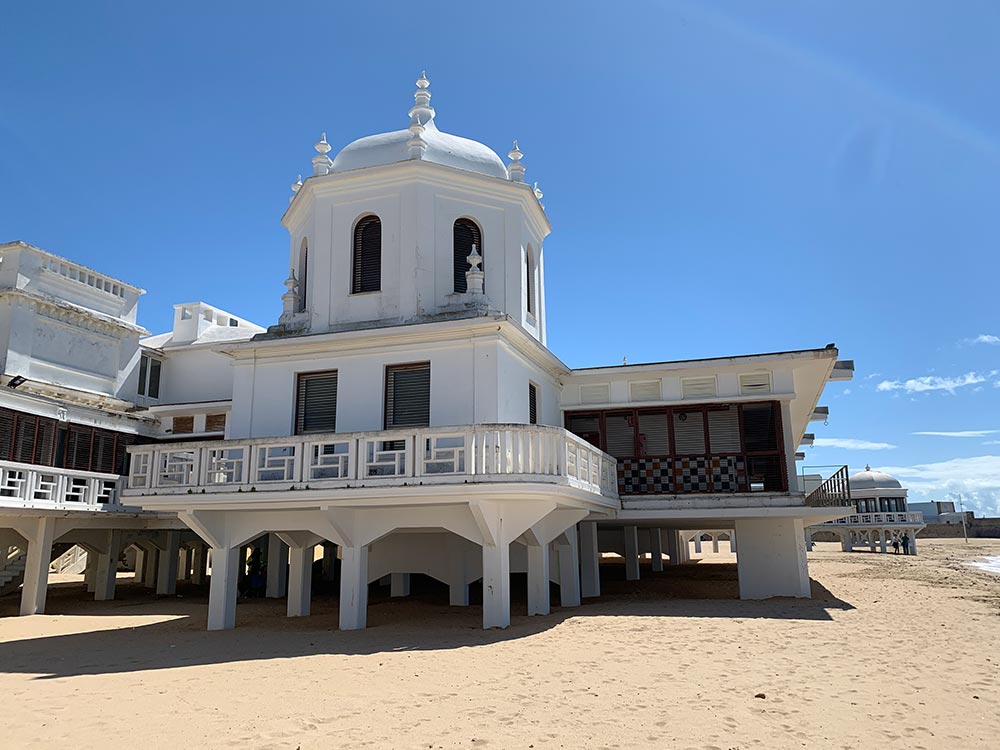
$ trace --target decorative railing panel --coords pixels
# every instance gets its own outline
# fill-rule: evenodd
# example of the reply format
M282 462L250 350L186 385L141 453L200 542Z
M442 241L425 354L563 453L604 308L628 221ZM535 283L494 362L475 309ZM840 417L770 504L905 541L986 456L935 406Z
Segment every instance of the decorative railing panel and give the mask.
M847 466L843 466L808 495L805 501L806 506L821 507L834 507L852 505L849 482L849 474Z
M120 510L119 493L124 479L116 475L72 470L0 461L0 506L77 509L88 510Z
M875 526L891 524L924 524L923 513L918 511L914 512L885 512L854 514L825 523L837 525L871 525Z
M200 490L216 492L277 489L391 485L401 485L415 479L424 484L503 481L556 481L617 500L616 460L562 428L532 425L476 425L465 427L433 428L362 433L296 436L280 438L141 445L130 448L132 458L127 495L164 494Z

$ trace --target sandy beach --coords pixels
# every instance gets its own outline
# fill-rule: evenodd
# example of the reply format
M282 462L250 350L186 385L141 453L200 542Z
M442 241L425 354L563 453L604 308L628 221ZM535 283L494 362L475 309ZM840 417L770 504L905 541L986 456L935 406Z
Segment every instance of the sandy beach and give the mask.
M920 540L920 557L839 552L839 545L820 543L810 557L814 600L738 601L733 556L708 554L696 565L655 574L644 568L644 581L626 584L621 568L605 565L602 599L536 619L525 616L524 580L514 582L513 626L504 631L481 631L479 607L449 608L444 588L414 584L415 595L405 602L372 593L368 630L342 633L336 629L336 599L317 593L309 618L286 619L283 600L241 600L236 631L205 632L207 588L179 585L179 596L161 599L123 578L116 602L91 602L77 578L50 587L48 615L17 618L17 596L0 598L0 692L7 697L2 744L6 748L65 747L440 748L908 748L996 748L1000 738L1000 576L962 564L977 557L1000 555L1000 540Z

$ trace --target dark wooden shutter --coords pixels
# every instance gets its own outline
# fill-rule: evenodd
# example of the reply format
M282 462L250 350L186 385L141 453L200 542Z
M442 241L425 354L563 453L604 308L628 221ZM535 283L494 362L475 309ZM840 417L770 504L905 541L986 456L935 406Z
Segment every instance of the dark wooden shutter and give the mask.
M626 413L606 414L605 419L605 451L616 458L625 458L637 456L635 444L635 424L634 415L630 412Z
M116 433L99 429L94 432L92 467L92 471L104 473L114 473L115 469L115 453Z
M91 466L93 436L94 429L71 424L68 429L65 459L65 468L74 469L84 471L89 471Z
M377 216L369 216L360 220L355 229L353 249L352 282L352 293L358 293L380 291L381 261L381 222Z
M704 411L673 412L673 424L675 447L675 453L681 455L705 454Z
M25 414L18 414L17 423L14 437L15 441L13 461L23 463L33 464L37 421L37 416Z
M298 374L295 434L319 432L336 432L336 422L338 387L338 371Z
M538 424L537 417L537 389L535 385L530 382L528 387L529 407L529 424Z
M221 414L212 414L206 415L206 423L205 432L224 432L226 425L227 415L223 413Z
M533 258L530 249L527 249L525 255L526 292L526 304L528 313L534 313L534 296L533 273Z
M482 237L478 226L469 219L459 219L454 223L453 236L453 259L454 293L465 293L467 289L467 282L466 273L470 268L467 258L471 253L472 245L475 244L479 254L483 255ZM481 264L480 268L485 268Z
M194 432L194 416L178 416L172 418L172 434L188 434Z
M53 419L41 417L38 420L35 441L34 464L49 466L53 465L54 460L55 442L58 423Z
M601 435L601 420L599 416L591 415L567 414L565 418L565 426L567 430L594 446L600 448L602 444Z
M642 456L665 456L670 454L669 437L669 430L666 412L639 413L638 418L639 439Z
M14 441L14 430L15 416L16 412L5 408L0 408L0 460L11 460L12 452Z
M146 395L151 398L159 399L161 371L162 364L160 360L153 358L149 358L149 374L148 389Z
M385 430L400 427L427 427L430 422L430 362L386 367L385 414Z

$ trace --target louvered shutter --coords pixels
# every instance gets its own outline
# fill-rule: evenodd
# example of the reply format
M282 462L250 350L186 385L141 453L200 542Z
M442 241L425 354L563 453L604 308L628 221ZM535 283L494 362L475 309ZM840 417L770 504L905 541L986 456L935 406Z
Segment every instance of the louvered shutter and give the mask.
M227 415L223 413L221 414L212 414L206 415L206 423L205 432L224 432L226 425Z
M682 397L686 399L693 398L698 398L713 397L717 395L716 381L714 377L699 377L697 378L686 378L682 379Z
M631 413L625 414L608 414L605 418L605 432L606 452L617 458L636 457L634 421Z
M658 379L653 381L634 381L629 383L630 400L634 402L649 401L659 401L661 398L661 383Z
M483 249L481 233L478 226L472 221L465 219L459 219L454 223L453 234L453 261L454 289L455 293L465 293L467 289L467 282L466 273L470 268L467 258L471 253L472 245L476 245L479 255L483 257ZM479 268L485 268L482 264Z
M89 472L91 464L91 451L93 439L93 429L70 424L68 430L65 460L65 468L74 469Z
M338 393L338 372L328 372L299 374L297 388L296 423L295 426L296 434L315 432L336 432L337 397Z
M430 362L410 365L390 366L386 368L385 415L385 430L401 427L427 427L430 422Z
M9 460L12 454L15 416L15 412L4 408L0 408L0 460Z
M172 418L172 434L188 434L194 432L194 416L178 416Z
M593 404L606 403L610 402L610 386L607 384L598 384L594 385L580 385L580 399L582 404Z
M34 463L34 453L37 417L25 414L18 414L16 428L14 437L15 441L13 460L22 463Z
M596 447L601 447L601 434L600 417L591 415L581 415L567 414L565 418L565 426L567 430Z
M49 466L53 465L54 457L55 441L57 429L57 424L56 420L45 418L39 418L38 421L35 441L34 464Z
M770 373L766 372L756 373L741 374L739 377L740 387L740 391L742 395L751 395L761 393L771 393L771 384Z
M643 456L664 456L670 454L669 439L669 431L666 413L639 413L638 418L639 438Z
M114 473L115 467L115 448L116 436L113 432L102 430L95 430L93 445L92 471L106 473Z
M529 424L537 424L537 389L535 385L530 382L528 387L529 413Z
M739 428L739 415L737 407L729 406L722 409L712 409L708 411L708 418L710 449L713 453L731 453L740 452L741 444Z
M150 359L145 354L140 357L139 377L138 386L138 393L141 395L147 395L147 384L148 366Z
M352 293L358 293L380 291L381 283L381 222L377 216L370 216L361 220L355 228L353 254L352 279Z
M745 450L749 452L770 451L777 450L777 419L776 410L773 403L762 403L760 404L747 404L743 406L743 425Z
M704 417L703 411L691 411L689 412L674 412L673 417L673 423L675 446L675 453L680 455L705 454Z
M129 456L126 450L128 446L137 444L136 436L120 434L117 441L116 446L114 473L121 475L128 475Z

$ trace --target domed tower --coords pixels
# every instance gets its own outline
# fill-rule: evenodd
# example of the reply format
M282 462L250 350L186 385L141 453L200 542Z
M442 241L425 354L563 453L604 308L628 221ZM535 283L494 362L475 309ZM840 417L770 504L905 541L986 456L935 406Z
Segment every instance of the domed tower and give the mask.
M898 479L884 472L871 469L870 465L866 465L865 470L851 475L849 479L851 497L854 502L859 513L883 513L887 512L898 513L907 512L907 490L903 488Z
M524 183L523 155L514 142L508 166L489 146L438 130L427 77L420 74L406 129L364 137L352 142L332 158L325 132L316 146L312 177L294 184L292 201L282 220L291 237L290 270L280 324L274 332L279 334L320 333L454 318L506 314L539 341L545 343L545 304L542 242L551 230L537 191Z

